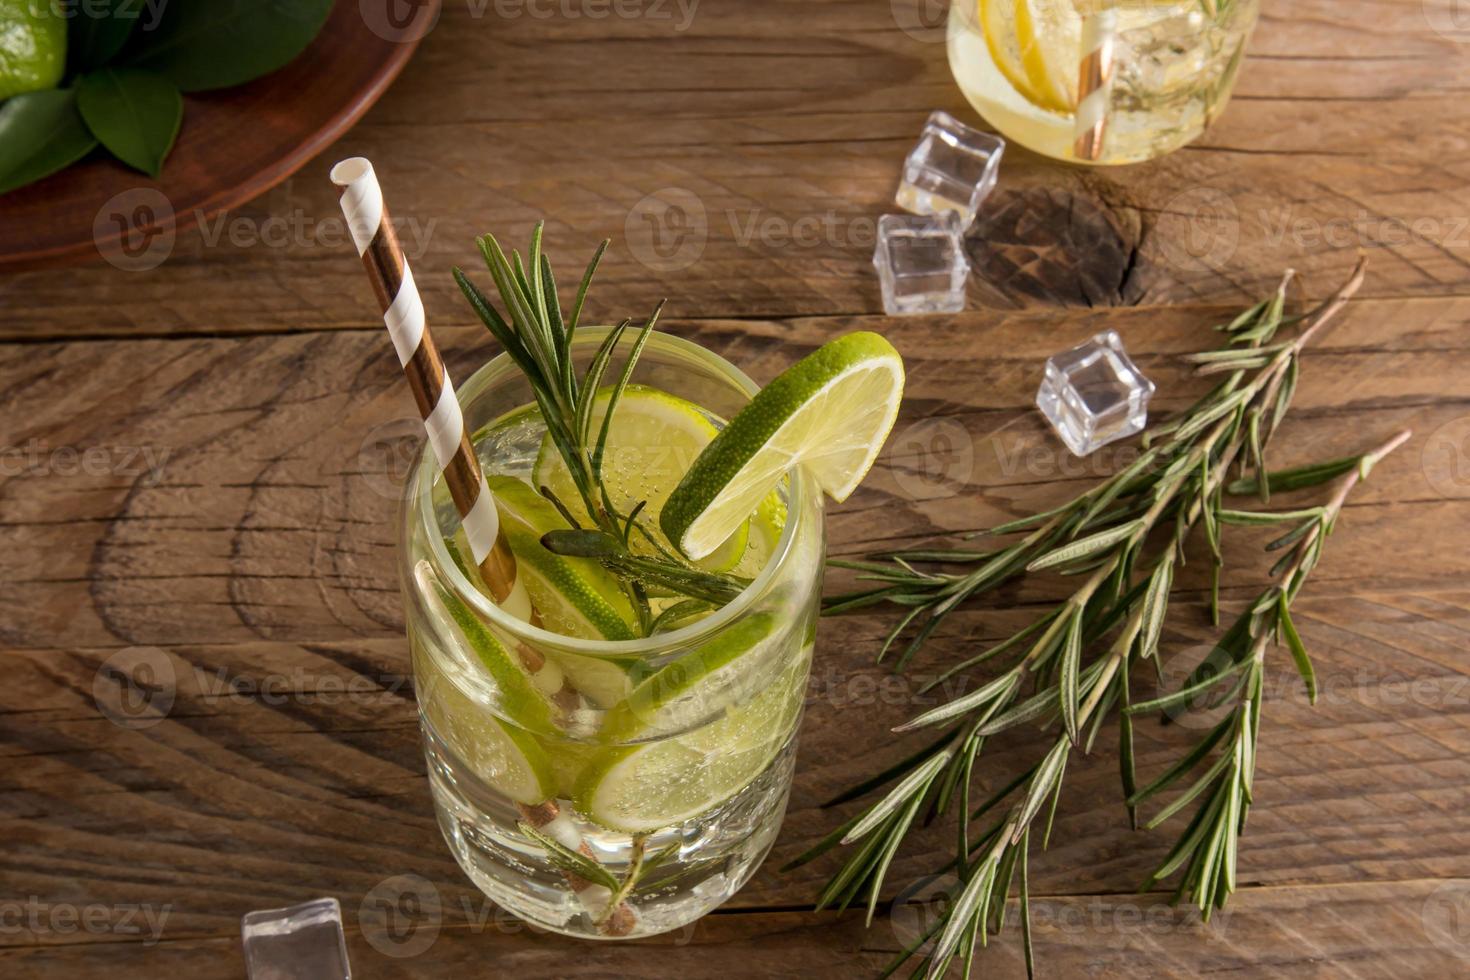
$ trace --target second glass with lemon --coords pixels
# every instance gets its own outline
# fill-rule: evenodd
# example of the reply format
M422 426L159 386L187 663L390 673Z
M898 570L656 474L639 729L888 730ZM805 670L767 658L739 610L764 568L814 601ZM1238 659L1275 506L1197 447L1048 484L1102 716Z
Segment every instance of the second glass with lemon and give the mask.
M1107 164L1136 162L1162 155L1196 138L1226 108L1258 13L1259 0L954 0L949 12L948 49L951 70L970 103L1007 138L1037 152L1063 160ZM1081 161L1075 151L1080 71L1084 51L1085 23L1109 10L1113 69L1105 100L1106 125L1100 157Z

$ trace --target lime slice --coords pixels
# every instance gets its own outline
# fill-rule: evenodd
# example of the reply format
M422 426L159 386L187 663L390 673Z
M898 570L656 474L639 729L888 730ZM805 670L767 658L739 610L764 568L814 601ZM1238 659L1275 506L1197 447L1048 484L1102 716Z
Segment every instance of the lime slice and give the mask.
M66 59L67 19L60 4L45 2L0 3L0 101L22 93L55 88L62 78Z
M432 730L476 776L514 801L527 804L540 803L554 796L558 787L558 772L554 758L530 732L497 718L488 706L474 701L443 675L437 675L420 694L420 703Z
M657 389L639 385L628 385L620 396L609 431L602 467L603 483L614 507L625 516L640 502L645 503L640 515L655 527L668 495L703 450L720 432L708 414L691 402ZM536 488L548 487L574 515L590 526L583 500L554 441L547 435L543 440L531 477ZM747 551L748 526L742 522L700 565L710 571L726 571L738 564ZM600 432L612 389L603 388L593 408L592 432ZM649 554L656 549L635 533L632 543L634 550Z
M433 673L420 702L433 728L480 778L517 802L538 803L550 797L557 787L553 762L531 731L555 731L551 705L521 664L462 600L433 578L426 561L415 570L421 592L447 623L454 625L491 679L499 698L494 706L471 699L443 673ZM422 652L417 654L424 663L433 664L433 660Z
M487 483L495 497L502 520L502 529L517 560L517 574L524 577L526 587L546 629L566 636L592 639L625 640L635 638L636 617L630 602L614 576L594 560L556 555L542 546L540 538L547 532L570 527L556 509L525 483L512 477L488 476Z
M789 368L757 394L700 454L662 509L661 526L667 537L693 559L709 554L744 521L797 464L839 503L858 486L875 460L898 414L904 379L902 360L888 341L872 332L858 332L833 340Z
M485 669L499 694L501 710L521 727L543 731L555 730L551 705L519 660L491 631L479 616L434 576L427 562L420 561L415 571L421 594L425 595L447 621L454 626Z
M993 61L1000 72L1028 102L1044 110L1064 114L1074 112L1081 41L1081 19L1070 0L977 0L980 26Z
M581 812L604 826L633 834L674 826L703 813L738 793L768 767L789 737L802 703L802 683L809 657L805 651L791 661L780 677L751 699L728 705L717 719L685 733L642 744L623 745L607 748L585 764L573 798ZM606 736L620 741L653 736L667 724L678 724L699 708L706 710L728 690L728 673L742 669L737 659L768 638L773 625L768 618L745 629L734 627L724 636L646 679L624 705L609 714L604 731Z

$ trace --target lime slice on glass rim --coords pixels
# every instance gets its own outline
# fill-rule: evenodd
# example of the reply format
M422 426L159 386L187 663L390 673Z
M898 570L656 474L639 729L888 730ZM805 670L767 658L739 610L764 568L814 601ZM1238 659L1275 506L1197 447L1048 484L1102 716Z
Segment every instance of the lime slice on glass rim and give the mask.
M436 689L420 699L435 731L450 743L478 776L507 796L521 803L541 803L555 792L558 777L550 756L532 732L555 732L552 705L517 658L500 642L473 610L435 578L427 562L420 562L415 571L420 589L448 625L456 628L489 676L500 698L494 707L471 698L436 668ZM494 711L505 714L504 721Z
M791 658L783 673L755 696L742 699L738 679L758 680L741 660L770 640L778 627L773 614L755 614L730 627L703 646L646 678L623 702L607 714L602 738L620 742L653 741L609 746L587 760L574 788L573 799L579 811L602 826L628 833L643 833L674 826L706 812L741 791L766 769L781 749L801 703L800 683L805 671L806 655ZM660 738L660 734L719 712L722 701L724 714L687 732Z
M856 332L833 340L790 367L763 389L705 448L661 509L660 522L665 535L690 557L696 559L712 553L758 506L787 473L799 465L834 501L843 502L867 475L898 415L905 377L901 357L887 340L873 332Z
M639 516L655 526L669 494L699 454L720 432L707 413L687 400L647 386L630 384L622 392L613 415L602 464L603 484L615 509L627 516L641 501L644 505ZM592 525L581 496L553 439L548 435L543 439L531 477L536 488L547 487L583 524ZM699 565L708 571L727 571L739 564L746 554L749 537L749 523L741 522ZM602 389L593 408L592 433L600 433L612 389ZM650 553L655 549L636 532L630 544L635 552Z

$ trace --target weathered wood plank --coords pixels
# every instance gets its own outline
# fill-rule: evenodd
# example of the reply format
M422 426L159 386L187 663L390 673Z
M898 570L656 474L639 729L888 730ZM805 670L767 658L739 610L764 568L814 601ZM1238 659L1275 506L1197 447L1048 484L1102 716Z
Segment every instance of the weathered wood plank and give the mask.
M539 18L516 4L451 4L398 83L339 146L272 194L178 238L159 267L133 272L100 263L85 272L85 289L70 269L16 273L0 281L1 337L280 331L360 325L372 319L370 299L343 235L326 169L336 157L362 152L376 159L408 242L433 322L464 323L468 314L446 274L449 264L475 264L472 236L487 230L518 241L540 215L549 217L548 242L568 275L604 236L616 240L601 277L601 299L616 311L645 310L667 295L674 315L730 316L876 313L880 296L869 264L876 217L888 210L900 162L930 109L941 108L975 119L952 81L937 34L918 40L897 26L909 4L704 0L684 24L676 4L664 5L671 17ZM1236 301L1293 264L1319 293L1343 275L1360 246L1380 254L1364 295L1463 294L1470 246L1470 166L1459 151L1470 134L1462 93L1470 79L1470 51L1429 29L1420 2L1314 1L1266 11L1234 102L1217 127L1192 147L1147 165L1093 172L1052 164L1015 147L1005 161L1002 186L977 231L975 302L987 306L1157 303L1196 299ZM1065 257L1056 246L1068 234L1080 236ZM536 70L520 69L533 50Z
M175 927L193 935L218 930L251 908L296 902L319 893L361 894L388 875L416 872L450 894L472 894L438 835L424 779L404 641L385 639L300 645L273 643L1 652L9 683L0 691L0 830L9 844L0 857L0 875L11 892L66 901L172 902ZM1276 655L1269 683L1255 809L1241 852L1241 881L1250 884L1318 884L1470 876L1470 830L1461 819L1470 798L1470 675L1462 650L1470 622L1470 592L1345 594L1329 585L1299 599L1297 620L1319 669L1321 700L1310 707L1284 653ZM781 875L775 868L819 840L853 806L823 811L821 803L873 771L875 760L900 757L923 739L890 737L886 728L966 689L960 682L926 693L920 687L964 650L1020 627L1030 612L966 612L901 679L870 663L885 618L849 617L823 622L791 811L774 857L731 908L793 907L810 900L833 861ZM1071 767L1050 853L1035 857L1035 883L1042 894L1128 892L1169 848L1176 825L1148 834L1130 832L1118 800L1114 729L1108 728L1094 756ZM919 834L895 863L884 894L901 897L948 860L951 831L937 827ZM1165 676L1176 684L1212 632L1198 603L1184 602L1165 635ZM1169 727L1140 726L1137 752L1142 773L1160 772L1200 734L1197 721ZM1036 741L1028 730L996 739L977 768L981 786L995 786L1032 761ZM1152 677L1139 677L1139 699L1160 691Z
M1309 888L1248 889L1210 926L1168 908L1160 895L1039 898L1034 901L1034 933L1039 966L1049 976L1182 976L1242 972L1314 977L1394 980L1407 976L1453 976L1464 972L1465 941L1445 927L1470 893L1470 883L1462 880ZM627 943L586 943L576 946L576 976L651 978L723 978L732 975L790 978L875 975L929 911L917 904L905 910L909 927L863 929L860 916L779 912L709 916L686 933ZM429 914L404 918L398 945L370 921L365 931L349 924L347 935L354 976L369 978L423 977L492 971L533 980L568 976L567 943L558 937L537 934L472 902L471 923L436 922ZM149 945L138 942L77 942L29 947L0 947L0 968L15 977L65 976L76 980L123 975L186 975L204 980L241 976L245 964L236 936L185 938ZM1025 977L1015 924L976 957L986 977ZM350 924L355 918L355 895L343 903Z
M7 422L0 501L0 641L11 647L270 640L314 641L395 634L402 627L391 560L397 473L419 431L390 350L377 330L287 336L0 346L0 404ZM672 322L669 328L721 352L761 381L842 329L883 328L908 359L906 411L884 458L860 493L830 516L834 550L849 552L992 524L1059 501L1132 451L1130 446L1079 462L1066 455L1030 404L1044 356L1107 325L1116 326L1159 386L1159 411L1182 407L1201 389L1170 355L1213 343L1217 310L979 314L892 323L871 318ZM1463 580L1470 561L1456 539L1433 529L1464 519L1470 496L1463 455L1470 378L1463 337L1470 300L1358 302L1308 358L1293 415L1272 452L1282 464L1357 452L1407 426L1419 433L1353 497L1349 534L1340 535L1325 574L1402 585ZM443 341L458 377L486 350L483 331L448 330ZM1263 559L1245 553L1227 567L1227 585L1259 577ZM1383 351L1390 330L1402 339Z

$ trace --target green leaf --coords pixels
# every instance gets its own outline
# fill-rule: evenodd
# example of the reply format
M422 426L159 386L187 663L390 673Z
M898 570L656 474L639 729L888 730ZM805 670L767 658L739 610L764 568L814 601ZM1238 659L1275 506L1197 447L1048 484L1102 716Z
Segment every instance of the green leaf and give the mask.
M168 76L184 93L233 87L278 70L301 54L323 27L334 0L193 0L169 3L156 29L148 34L132 63Z
M943 722L960 715L965 714L978 707L993 702L997 705L1006 703L1021 681L1021 674L1009 670L973 692L934 708L892 729L896 733L904 733Z
M1058 688L1060 707L1066 731L1073 744L1078 742L1079 675L1082 643L1082 627L1083 609L1079 607L1070 619L1063 644L1063 651L1060 668L1060 682Z
M1357 467L1361 460L1361 456L1352 456L1321 463L1275 471L1267 475L1268 491L1274 493L1306 488L1324 483ZM1225 491L1231 495L1255 494L1259 492L1258 477L1252 477L1229 483Z
M1144 659L1155 655L1159 643L1168 606L1174 566L1172 553L1167 553L1150 578L1142 609L1139 656Z
M620 884L607 869L597 862L577 851L572 850L548 835L544 834L523 820L517 827L523 835L539 844L546 852L549 861L558 867L587 881L600 885L614 892L619 889Z
M86 126L76 108L76 92L70 89L55 89L16 95L0 104L0 195L25 186L60 170L79 160L96 146L97 142Z
M921 795L927 790L932 779L951 760L952 752L947 749L936 754L899 783L881 800L870 808L867 812L842 838L840 843L846 845L865 836L917 793Z
M1141 524L1138 520L1117 527L1105 530L1054 549L1031 562L1027 566L1027 571L1036 571L1079 560L1099 553L1127 538L1136 532Z
M622 545L613 537L601 531L587 529L579 530L563 529L546 532L541 539L542 546L554 554L582 558L605 558L620 555L624 550Z
M178 133L183 113L182 97L176 86L165 77L143 70L105 68L85 76L77 87L77 104L84 121L103 146L125 163L153 177L157 177Z
M1279 594L1278 605L1278 613L1283 635L1292 654L1294 661L1307 689L1310 703L1315 704L1318 696L1318 690L1313 665L1290 615L1287 598L1284 592Z
M145 7L145 0L87 0L85 9L74 10L69 20L67 46L68 75L79 75L101 67L113 59L121 50L133 30L142 21L145 29L155 26L158 14Z

